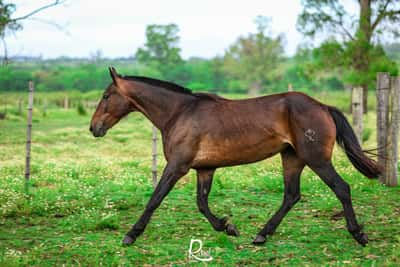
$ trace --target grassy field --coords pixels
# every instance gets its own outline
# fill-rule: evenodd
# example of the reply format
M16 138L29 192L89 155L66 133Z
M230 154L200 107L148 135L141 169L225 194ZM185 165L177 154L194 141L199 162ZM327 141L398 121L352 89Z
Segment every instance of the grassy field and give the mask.
M198 211L195 200L196 192L194 171L190 173L181 180L156 212L143 235L131 247L121 247L121 238L140 215L152 192L151 177L151 125L139 114L133 114L112 129L105 138L94 139L88 131L90 114L79 116L75 110L48 109L45 114L38 109L34 113L32 164L32 178L29 196L24 193L24 159L25 117L10 114L7 120L0 121L0 266L87 266L198 265L187 260L187 251L191 237L201 239L214 258L208 265L213 266L275 265L304 266L330 265L335 266L400 266L400 188L388 188L381 185L375 180L369 180L354 170L342 152L337 149L334 159L338 171L351 186L354 206L359 219L370 239L368 246L364 248L357 244L346 230L344 219L332 216L342 210L340 204L332 192L308 168L303 172L301 184L302 199L284 220L274 236L268 239L264 246L253 246L251 242L257 232L279 207L283 196L280 156L255 164L218 170L209 202L212 210L219 216L229 216L241 233L240 237L232 237L214 231L208 222ZM367 137L366 147L374 147L375 134L373 130ZM374 129L374 114L370 113L366 119L367 128ZM335 97L325 95L321 97L335 102ZM160 172L165 164L162 160L159 165Z

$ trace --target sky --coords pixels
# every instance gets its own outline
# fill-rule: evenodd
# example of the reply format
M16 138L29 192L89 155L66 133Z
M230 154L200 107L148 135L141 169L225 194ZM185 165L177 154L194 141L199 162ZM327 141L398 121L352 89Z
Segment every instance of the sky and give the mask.
M105 57L126 57L134 55L135 51L144 44L146 25L174 23L179 26L180 45L183 58L196 57L210 58L222 54L239 36L257 31L253 20L259 15L272 17L271 28L273 36L283 32L285 36L285 52L289 55L294 54L298 45L303 39L302 35L296 31L296 23L297 17L301 10L300 0L250 0L244 1L222 0L142 0L138 1L134 0L67 0L66 4L50 8L34 16L38 19L52 21L66 29L62 31L51 25L32 20L27 20L23 23L24 29L8 36L6 40L10 56L17 55L42 56L47 59L61 56L78 57L87 57L100 49ZM52 2L52 0L14 0L18 10L14 13L15 17L21 16L42 5Z

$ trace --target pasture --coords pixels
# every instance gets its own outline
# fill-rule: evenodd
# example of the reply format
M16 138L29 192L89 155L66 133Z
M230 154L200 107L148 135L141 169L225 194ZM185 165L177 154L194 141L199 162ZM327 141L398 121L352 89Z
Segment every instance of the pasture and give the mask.
M400 187L390 188L380 185L377 180L368 180L353 168L343 152L336 148L334 160L337 170L350 185L355 210L371 242L364 248L357 244L346 230L344 218L336 216L342 209L340 203L326 185L308 169L303 172L301 183L302 199L285 218L274 236L270 237L264 246L255 246L250 243L258 231L280 206L283 195L281 164L279 156L254 164L217 170L209 201L211 209L219 216L229 216L241 233L240 237L233 237L214 231L208 222L198 210L196 204L196 179L193 171L181 179L156 212L143 235L131 247L121 247L121 241L125 233L141 214L152 192L151 175L151 125L143 116L137 113L130 115L113 128L104 138L94 138L88 130L91 111L84 115L78 115L77 110L49 107L44 114L38 107L34 113L32 158L32 177L29 196L25 195L23 181L25 149L25 116L9 113L8 119L0 121L0 266L71 266L97 266L188 265L187 250L191 238L202 239L205 248L214 258L208 266L279 265L314 266L319 265L346 266L400 266ZM345 109L349 99L343 92L317 95L322 101ZM365 126L370 129L364 146L370 148L375 146L375 116L371 111L366 117ZM165 164L160 155L159 173Z

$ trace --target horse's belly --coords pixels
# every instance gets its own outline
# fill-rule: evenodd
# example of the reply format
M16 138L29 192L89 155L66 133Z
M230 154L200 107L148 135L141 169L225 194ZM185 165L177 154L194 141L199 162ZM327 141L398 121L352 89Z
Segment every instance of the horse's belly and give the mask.
M246 139L245 141L227 140L216 142L208 141L200 143L199 148L192 165L194 168L209 167L217 167L230 166L250 163L262 160L272 156L280 152L288 144L276 136L273 138L269 138L258 140L252 140Z

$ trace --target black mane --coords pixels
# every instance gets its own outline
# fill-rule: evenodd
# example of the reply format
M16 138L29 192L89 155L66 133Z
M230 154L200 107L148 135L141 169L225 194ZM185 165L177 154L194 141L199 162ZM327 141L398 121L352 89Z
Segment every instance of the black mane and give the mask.
M201 93L203 92L194 93L189 89L187 88L171 82L142 76L121 76L123 79L141 82L151 85L163 88L167 90L173 91L179 93L190 95L191 95L198 98L208 100L220 100L224 99L224 98L212 93Z
M142 76L122 76L122 78L129 80L141 82L151 85L164 88L172 91L185 94L194 95L190 89L184 87L174 83L170 82Z

